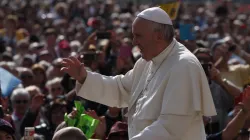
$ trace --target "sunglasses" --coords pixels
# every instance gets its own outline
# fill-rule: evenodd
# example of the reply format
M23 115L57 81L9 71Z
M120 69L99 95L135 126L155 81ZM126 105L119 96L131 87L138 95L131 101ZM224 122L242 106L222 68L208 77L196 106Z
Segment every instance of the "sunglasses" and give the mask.
M28 100L15 100L16 105L17 104L22 104L20 103L24 104L27 104L28 102Z
M34 77L31 75L21 75L21 79L32 79Z
M51 88L52 93L53 92L57 91L61 91L63 89L60 87L56 87L58 88Z

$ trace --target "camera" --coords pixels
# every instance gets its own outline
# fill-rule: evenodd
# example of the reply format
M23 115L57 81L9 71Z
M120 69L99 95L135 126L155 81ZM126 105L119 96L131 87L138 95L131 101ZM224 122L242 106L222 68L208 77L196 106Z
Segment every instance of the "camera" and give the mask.
M212 64L208 63L204 63L202 64L201 64L204 70L206 75L209 77L210 76L209 71L211 70L212 66Z
M97 39L110 39L111 37L111 32L107 32L103 31L101 32L97 32L96 35Z
M98 55L97 57L98 53L96 52L84 52L83 55L83 60L86 61L93 61L97 60Z
M212 64L210 63L205 63L201 64L207 77L209 85L211 84L210 73L211 67L212 69Z

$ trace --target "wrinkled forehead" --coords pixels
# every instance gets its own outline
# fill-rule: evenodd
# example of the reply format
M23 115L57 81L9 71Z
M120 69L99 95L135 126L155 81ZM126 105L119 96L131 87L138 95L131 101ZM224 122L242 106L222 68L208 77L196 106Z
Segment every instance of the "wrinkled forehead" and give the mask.
M138 31L147 29L150 25L149 24L150 22L148 20L138 17L137 16L133 22L132 27L132 31Z

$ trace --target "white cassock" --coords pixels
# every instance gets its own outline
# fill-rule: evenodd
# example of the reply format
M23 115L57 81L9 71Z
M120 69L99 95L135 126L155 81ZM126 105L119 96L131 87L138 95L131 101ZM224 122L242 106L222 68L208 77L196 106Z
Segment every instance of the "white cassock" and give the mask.
M120 75L113 77L103 76L97 73L88 72L85 83L81 86L78 82L76 87L77 95L89 100L95 101L108 106L121 108L124 107L128 107L128 113L129 135L130 140L205 140L206 138L202 116L211 116L216 115L215 109L208 83L206 76L201 65L195 56L181 44L174 39L170 45L161 53L152 60L147 62L143 59L139 59L136 63L133 69L129 71L126 75Z

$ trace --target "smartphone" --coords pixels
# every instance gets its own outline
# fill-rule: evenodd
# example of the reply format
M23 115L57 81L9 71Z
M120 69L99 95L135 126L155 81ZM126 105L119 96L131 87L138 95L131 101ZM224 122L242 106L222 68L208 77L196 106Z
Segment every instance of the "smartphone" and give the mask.
M111 37L111 32L107 32L103 31L105 32L98 32L96 33L97 39L110 39Z
M83 53L83 60L86 61L93 61L97 60L97 53L95 52L87 52Z
M206 75L209 77L210 76L209 71L211 70L212 66L212 64L208 63L204 63L202 64L201 64L204 70Z

